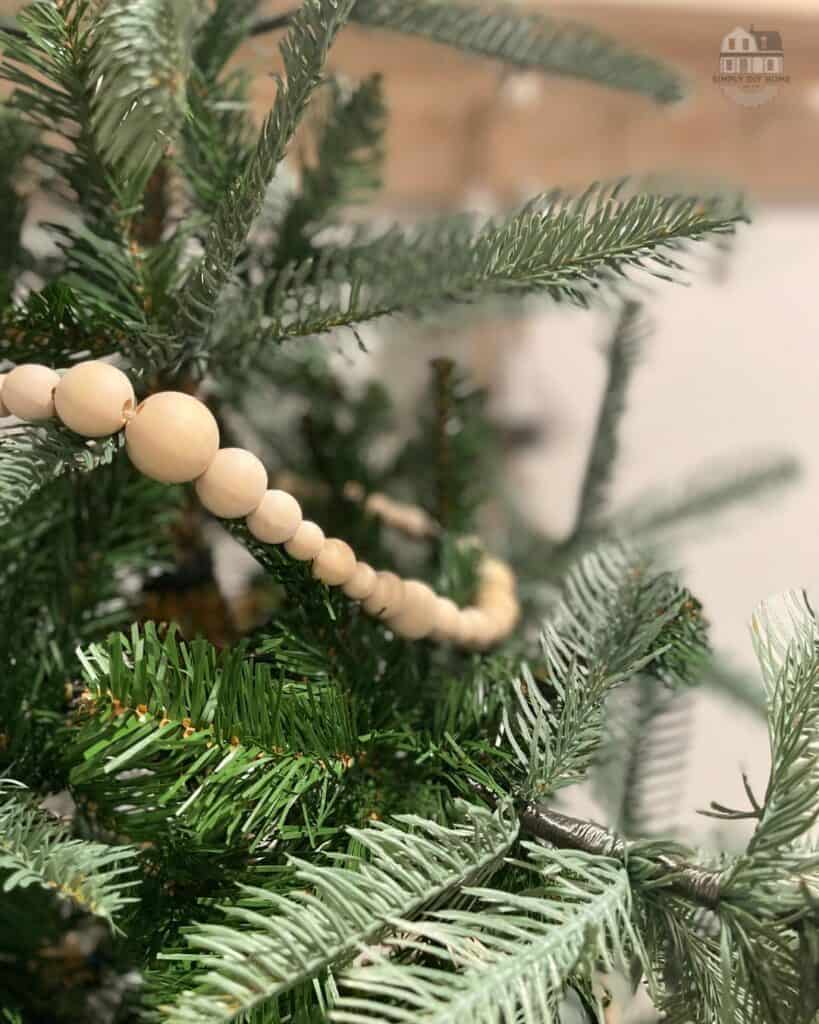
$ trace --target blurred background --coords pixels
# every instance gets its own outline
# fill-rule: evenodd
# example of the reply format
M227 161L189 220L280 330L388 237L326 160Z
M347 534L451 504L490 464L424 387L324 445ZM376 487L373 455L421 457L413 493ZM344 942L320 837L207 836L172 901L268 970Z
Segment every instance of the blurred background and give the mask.
M772 0L764 5L730 0L665 0L639 4L609 0L587 4L532 1L529 6L591 25L679 68L689 80L689 97L671 108L569 79L505 73L490 62L458 56L432 44L349 26L332 53L331 70L357 77L383 71L389 114L386 178L378 215L406 219L464 207L492 213L556 185L577 190L595 180L669 172L694 190L715 185L735 187L747 193L754 220L725 248L704 247L687 258L686 286L647 281L642 292L652 330L632 389L615 498L622 503L645 489L674 488L702 467L778 452L797 456L803 470L797 484L702 524L672 547L674 561L707 609L715 643L741 667L754 667L747 625L757 602L790 588L813 585L819 576L819 124L819 0ZM612 315L534 306L512 320L493 317L440 328L417 345L379 344L378 332L368 331L371 370L398 382L410 417L415 393L405 384L413 373L421 386L428 360L443 347L455 348L490 392L499 418L525 429L531 440L514 458L507 479L525 514L556 533L569 525L604 376L600 347L611 331ZM710 800L742 805L741 766L761 788L767 773L766 733L762 720L725 699L698 695L688 780L679 813L688 837L707 841L715 823L695 813ZM788 80L766 104L747 107L724 95L711 78L717 72L721 39L736 26L777 32L782 36ZM255 103L266 112L274 93L278 34L272 33L249 42L240 60L255 73ZM262 3L260 14L279 14L293 4ZM22 4L1 0L0 13L13 14Z

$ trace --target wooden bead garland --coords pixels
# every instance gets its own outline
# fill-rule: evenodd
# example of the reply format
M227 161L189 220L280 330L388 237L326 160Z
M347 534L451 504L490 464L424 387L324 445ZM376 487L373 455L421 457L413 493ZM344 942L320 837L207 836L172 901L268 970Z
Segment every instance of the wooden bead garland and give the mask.
M214 418L203 402L183 392L158 392L136 405L132 385L124 373L108 363L92 360L77 364L61 376L52 369L34 364L22 365L0 377L0 417L13 414L23 420L41 421L56 415L70 429L87 438L105 437L124 428L127 453L135 467L150 478L167 483L192 482L204 507L221 518L245 518L250 533L264 544L281 544L293 559L311 562L314 577L330 586L340 586L349 598L360 602L365 613L381 619L390 630L408 639L430 638L477 651L486 649L512 633L520 615L514 572L498 558L484 557L478 567L478 591L475 605L461 608L419 580L404 580L390 571L378 571L358 560L349 545L337 538L327 538L318 524L303 520L299 502L284 488L268 489L268 474L259 459L241 448L219 448L219 430ZM366 495L358 482L345 485L345 497L362 504L367 512L415 537L429 537L439 532L439 527L423 510L380 494Z

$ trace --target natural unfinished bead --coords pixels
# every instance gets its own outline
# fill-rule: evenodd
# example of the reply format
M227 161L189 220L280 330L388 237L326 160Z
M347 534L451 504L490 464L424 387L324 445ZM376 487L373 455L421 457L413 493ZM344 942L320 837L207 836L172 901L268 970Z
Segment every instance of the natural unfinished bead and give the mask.
M213 459L219 447L219 430L213 415L201 401L186 393L169 391L153 394L139 404L125 427L126 446L129 457L136 468L146 476L164 483L181 483L191 481L202 475Z
M409 639L419 639L428 635L432 630L436 621L436 594L427 584L416 580L404 581L404 601L399 612L388 618L388 625L398 634Z
M372 593L363 605L365 611L374 616L384 618L397 614L403 605L404 597L404 582L395 574L388 571L378 571L377 575L376 584Z
M134 391L129 378L118 368L102 361L92 360L77 364L69 369L59 380L54 396L56 414L67 427L82 436L93 438L108 436L117 432L125 426L128 413L132 411L136 403Z
M358 562L352 576L343 586L344 593L352 599L361 601L370 597L375 587L377 578L375 570L368 564L364 562Z
M481 650L488 646L494 637L494 630L492 624L486 614L477 608L470 606L460 611L460 626L457 640L460 645L469 649Z
M2 400L7 411L25 421L36 422L51 418L54 414L54 391L60 380L59 375L51 368L37 364L23 364L13 369L7 374L3 383Z
M265 492L255 510L247 516L246 523L251 533L261 542L271 544L280 544L289 540L294 536L302 521L302 512L299 504L294 497L285 491L273 489Z
M485 613L496 628L500 635L506 635L512 631L520 616L520 604L512 594L493 594L489 600L485 594L480 595L478 604L479 610Z
M356 557L351 547L345 542L336 538L331 538L326 540L319 553L314 560L312 570L315 578L329 585L338 586L348 582L353 576L356 566Z
M284 545L285 551L293 558L300 561L312 561L319 553L325 542L325 536L323 530L315 523L311 521L302 521L291 538Z
M433 635L437 640L450 642L457 639L460 622L459 618L460 610L454 601L446 597L438 596L436 601L435 624L433 630Z
M10 415L9 411L6 407L3 401L2 395L3 385L7 374L0 374L0 418L2 418Z
M497 585L504 588L509 592L514 592L516 585L516 579L513 570L502 560L492 557L485 557L480 564L478 572L483 583L487 585Z
M250 452L240 448L223 448L217 452L204 474L196 480L195 487L198 496L204 507L217 516L224 518L236 518L248 515L258 507L267 489L268 473L262 462Z

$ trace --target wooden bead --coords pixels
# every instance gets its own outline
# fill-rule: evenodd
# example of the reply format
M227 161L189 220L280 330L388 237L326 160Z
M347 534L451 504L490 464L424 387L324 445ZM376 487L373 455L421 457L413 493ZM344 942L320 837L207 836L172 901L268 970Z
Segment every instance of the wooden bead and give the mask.
M486 614L497 630L500 636L506 636L511 632L517 623L520 615L520 605L516 598L508 594L501 597L495 595L491 601L479 600L478 606L480 610Z
M404 597L404 582L395 574L388 571L378 571L375 588L369 598L365 600L363 607L369 614L381 618L397 614L403 605Z
M315 578L331 586L339 586L350 581L356 569L356 557L351 547L345 542L336 538L331 538L326 540L319 553L313 561L313 574Z
M3 403L8 413L30 422L47 420L54 415L54 391L60 380L59 375L51 368L37 364L23 364L10 371L4 379L2 395Z
M300 561L312 561L319 553L325 542L325 536L323 530L315 523L311 521L302 521L291 538L284 545L285 551L293 558Z
M191 481L202 475L213 459L219 447L219 430L215 419L206 406L193 396L180 392L160 392L152 395L139 404L125 428L126 446L129 457L136 468L149 478L165 483L179 483Z
M344 484L342 493L347 500L352 502L359 503L365 499L365 492L362 484L356 481L348 481Z
M485 557L482 561L479 568L479 575L483 583L488 584L494 583L513 593L516 586L516 580L514 572L506 563L499 559L491 557Z
M98 360L90 360L71 367L60 379L54 395L56 414L67 427L82 436L94 438L107 436L116 433L125 426L127 413L136 405L134 390L128 377L116 367Z
M266 468L256 456L242 448L223 448L218 451L205 472L195 483L195 490L204 507L217 516L224 518L236 518L250 514L258 507L266 491L268 476Z
M461 646L471 649L482 650L492 642L494 632L490 621L485 613L474 607L470 606L460 611L460 623L458 637L458 642Z
M435 624L433 630L433 636L438 640L444 642L451 642L457 639L460 622L459 618L460 610L453 600L445 597L438 596L436 602Z
M343 586L344 593L352 599L361 601L370 597L375 587L377 578L375 570L365 562L358 562L352 576Z
M409 580L404 582L404 601L399 613L388 617L388 625L398 634L409 639L420 639L431 633L435 625L437 612L435 592L426 584L416 580Z
M246 523L250 531L256 538L264 543L273 544L283 543L293 538L302 521L302 513L299 504L294 497L285 491L274 489L265 492L255 510L247 516Z
M391 508L392 504L391 499L379 492L374 492L368 495L364 503L365 512L370 515L377 516L383 516L387 510Z
M400 528L407 534L412 537L421 538L428 536L432 531L432 525L426 512L419 507L407 505L404 510Z

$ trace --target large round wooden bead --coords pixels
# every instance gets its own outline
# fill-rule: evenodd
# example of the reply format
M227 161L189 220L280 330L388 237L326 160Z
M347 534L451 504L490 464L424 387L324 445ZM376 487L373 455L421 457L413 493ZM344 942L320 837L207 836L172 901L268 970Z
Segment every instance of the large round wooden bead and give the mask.
M457 639L460 623L459 617L460 610L454 601L446 597L437 596L436 604L435 624L433 630L433 637L442 642L451 642Z
M136 468L146 476L164 483L179 483L191 481L202 475L213 459L219 447L219 430L215 419L206 406L193 396L180 392L160 392L152 395L139 404L125 427L126 446L129 457Z
M319 525L311 521L302 521L291 538L284 545L285 551L293 558L300 561L312 561L320 552L325 542L325 534Z
M250 514L257 508L266 492L268 477L266 468L256 456L242 448L223 448L218 451L203 475L196 480L195 489L200 500L206 509L215 515L224 518L236 518Z
M13 369L7 374L3 383L3 403L8 412L26 421L33 422L49 419L54 415L54 391L60 380L59 375L51 368L37 364L23 364Z
M378 571L377 575L376 584L372 593L363 603L364 610L374 616L383 618L397 614L403 605L404 597L404 582L395 574L388 571Z
M3 401L2 395L3 385L7 374L0 374L0 418L2 418L10 415L10 413Z
M338 586L348 582L353 576L356 566L356 559L354 551L346 542L336 538L331 538L326 540L320 551L314 560L312 570L315 578L329 585Z
M375 587L377 578L375 570L365 562L358 562L352 576L343 586L344 593L352 599L361 601L370 597Z
M261 542L271 544L281 544L293 537L302 521L302 512L299 504L294 497L285 491L274 489L265 492L256 509L247 516L246 523L251 533Z
M77 364L69 369L60 379L54 395L56 414L67 427L82 436L96 438L114 434L125 426L127 413L133 409L135 404L135 394L129 378L119 369L102 361L92 360Z
M416 580L409 580L404 582L404 602L399 612L388 618L388 625L399 635L409 639L420 639L432 632L436 621L436 594L427 584Z

